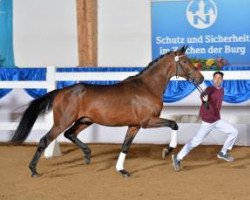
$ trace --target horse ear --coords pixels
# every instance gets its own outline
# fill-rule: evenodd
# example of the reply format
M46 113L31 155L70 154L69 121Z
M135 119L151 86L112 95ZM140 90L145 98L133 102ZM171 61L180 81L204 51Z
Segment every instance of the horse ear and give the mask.
M188 45L185 45L181 47L180 52L184 54L185 52L188 47Z

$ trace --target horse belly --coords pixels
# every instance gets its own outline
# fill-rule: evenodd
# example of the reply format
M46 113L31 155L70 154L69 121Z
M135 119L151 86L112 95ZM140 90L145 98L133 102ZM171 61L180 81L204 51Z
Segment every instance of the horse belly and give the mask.
M83 115L89 118L92 122L103 125L108 126L125 126L138 124L138 122L137 118L134 113L133 108L132 110L130 105L129 107L128 104L121 102L112 100L110 101L109 101L92 102L90 107L87 108L85 113Z

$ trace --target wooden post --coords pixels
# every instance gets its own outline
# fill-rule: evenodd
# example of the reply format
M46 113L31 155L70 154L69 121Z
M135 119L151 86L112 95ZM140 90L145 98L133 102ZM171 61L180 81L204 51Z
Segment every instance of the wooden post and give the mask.
M97 66L97 0L77 0L77 15L78 37L78 48L79 62L79 66Z

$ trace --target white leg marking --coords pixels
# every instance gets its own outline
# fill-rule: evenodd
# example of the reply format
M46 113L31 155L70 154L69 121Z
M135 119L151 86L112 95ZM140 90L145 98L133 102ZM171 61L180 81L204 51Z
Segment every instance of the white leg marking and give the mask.
M169 146L173 148L176 148L177 144L177 130L172 130L171 136L171 140Z
M126 156L126 154L121 152L119 155L119 157L116 165L116 169L117 171L124 170L124 163Z

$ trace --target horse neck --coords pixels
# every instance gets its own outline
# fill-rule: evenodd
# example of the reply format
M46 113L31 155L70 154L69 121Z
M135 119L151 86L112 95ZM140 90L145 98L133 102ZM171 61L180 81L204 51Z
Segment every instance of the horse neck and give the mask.
M166 59L168 58L163 58L157 62L147 70L144 73L143 77L142 77L144 84L147 84L150 89L154 94L161 97L170 79L174 74L173 70L171 69L173 68L170 63L171 62L166 62Z

